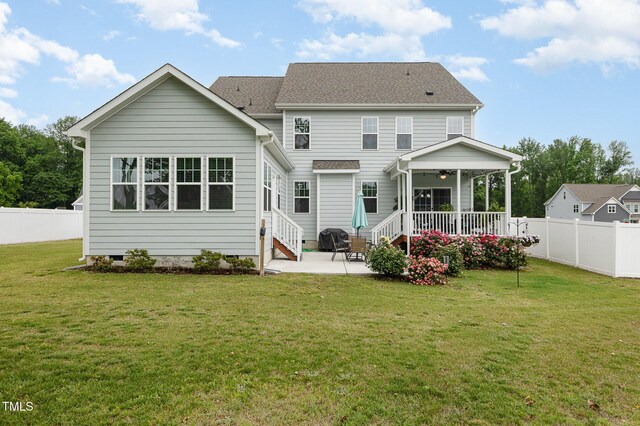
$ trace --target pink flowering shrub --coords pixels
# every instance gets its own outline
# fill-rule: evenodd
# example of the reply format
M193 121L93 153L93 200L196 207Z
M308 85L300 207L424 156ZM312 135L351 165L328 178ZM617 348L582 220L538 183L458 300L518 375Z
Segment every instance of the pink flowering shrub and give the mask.
M421 256L410 256L407 270L410 282L415 285L429 285L444 284L445 280L445 275L447 268L442 262L435 258L429 258Z
M494 268L503 267L509 269L514 269L518 266L525 266L527 262L527 256L522 238L508 237L501 237L497 235L487 234L468 236L447 235L439 231L422 231L420 235L412 238L411 242L412 246L411 253L417 257L438 257L442 247L454 245L458 248L464 263L464 269L471 269Z

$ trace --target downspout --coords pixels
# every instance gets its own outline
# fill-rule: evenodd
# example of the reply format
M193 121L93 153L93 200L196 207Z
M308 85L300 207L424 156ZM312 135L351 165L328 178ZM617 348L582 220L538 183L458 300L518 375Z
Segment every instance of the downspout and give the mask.
M86 175L85 169L87 166L87 162L85 156L85 152L86 154L85 148L81 147L77 145L78 141L74 138L71 138L71 143L73 148L77 150L82 152L83 158L83 195L87 198L87 192L85 187ZM83 235L83 248L82 257L77 260L79 261L85 261L86 257L85 238L86 236ZM86 214L83 207L83 230L85 229L84 224L84 217Z
M408 204L410 201L409 196L410 192L409 188L406 187L408 183L408 178L409 172L400 169L400 159L398 159L396 164L396 168L398 172L405 175L405 199L404 206L405 214L407 214L407 239L407 256L410 256L411 227L411 221L408 214Z

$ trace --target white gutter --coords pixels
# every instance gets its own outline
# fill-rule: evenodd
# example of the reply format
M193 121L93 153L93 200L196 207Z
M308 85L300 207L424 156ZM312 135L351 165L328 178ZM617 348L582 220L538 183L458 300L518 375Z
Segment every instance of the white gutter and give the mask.
M85 154L85 148L81 147L77 144L77 139L73 138L71 138L71 143L73 148L82 152L83 154L83 196L86 196L87 192L85 186L84 188L85 182L85 178L84 180L85 174L86 161ZM80 261L85 261L86 258L85 253L84 244L84 240L85 236L83 234L83 250L82 257L77 260ZM83 216L86 214L83 210ZM84 223L83 225L83 230L84 228Z
M519 162L517 163L516 164L516 169L513 171L508 173L511 175L518 173L521 171L521 163Z

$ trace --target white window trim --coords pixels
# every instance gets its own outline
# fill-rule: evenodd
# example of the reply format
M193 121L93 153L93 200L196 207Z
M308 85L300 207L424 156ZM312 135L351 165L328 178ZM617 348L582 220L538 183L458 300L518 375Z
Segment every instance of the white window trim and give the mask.
M379 125L379 117L375 116L362 116L361 119L361 151L378 151L380 146ZM376 136L376 149L364 148L364 134L375 134ZM367 119L372 119L372 118L376 119L376 132L374 133L367 132L367 133L364 132L364 120Z
M141 198L142 196L141 210L147 212L168 212L172 211L172 197L173 193L172 188L172 157L168 155L148 155L146 156L142 156L141 165L142 163L141 175L142 191ZM168 182L145 182L145 164L147 158L169 158L169 171ZM149 185L165 185L165 183L168 187L168 209L145 209L146 203L146 186Z
M206 161L205 157L201 155L176 155L174 158L174 174L175 178L174 183L176 186L174 193L173 211L178 212L189 212L204 211L204 202L202 194L202 185L205 184L205 178L203 175L203 166ZM182 185L195 185L195 183L178 182L177 179L178 174L177 170L178 158L201 158L201 168L200 191L200 209L178 209L178 204L177 199L178 193L177 186Z
M293 213L296 214L306 215L307 214L311 214L311 181L309 180L294 180L293 183ZM297 198L308 198L309 200L309 211L307 212L297 212L295 202ZM299 182L306 182L308 187L309 195L307 196L296 196L296 183L298 183Z
M371 199L375 198L376 200L376 211L374 212L366 212L366 208L365 210L366 214L378 214L379 210L379 182L376 180L365 180L361 181L361 189L360 189L363 193L364 195L363 186L364 182L368 183L375 182L376 188L376 195L375 197L367 196L363 196L364 199Z
M413 126L413 116L397 116L395 122L395 150L398 151L409 151L413 150L414 135ZM411 147L407 149L402 149L398 148L398 135L400 134L410 134L411 136ZM411 133L399 133L398 130L398 119L402 119L400 118L406 118L410 119L411 123Z
M462 131L461 133L464 137L465 133L464 131L465 125L465 121L464 116L447 116L446 119L446 129L445 138L446 140L450 139L449 136L450 134L454 134L449 131L449 119L452 118L458 118L462 119L462 125L461 129Z
M310 151L311 149L311 117L309 116L294 116L292 122L292 128L293 126L292 133L293 137L292 138L292 150L297 151ZM307 149L300 149L296 148L295 139L296 135L299 134L306 134L304 133L300 133L296 132L296 122L295 124L296 119L307 119L309 123L309 134L308 132L309 139L309 148Z
M206 174L204 178L206 189L206 200L204 200L207 212L235 212L236 204L236 159L235 155L221 154L217 154L215 155L209 155L205 156L205 168ZM209 158L231 158L233 166L232 182L209 182ZM209 205L210 185L228 185L232 185L232 209L211 209Z
M268 161L264 160L263 168L262 183L263 194L265 188L270 189L271 193L270 196L271 200L273 200L273 188L274 168ZM272 186L269 188L265 181L264 174L267 170L270 170L269 176L270 178L267 182ZM263 195L262 210L264 212L269 212L272 210L266 210L265 207L266 200Z
M613 205L607 205L607 213L610 214L615 214L617 211L617 207L614 203Z
M139 155L131 154L123 154L121 155L111 155L109 159L109 171L110 175L109 200L110 212L131 212L140 211L140 164L141 160ZM135 184L131 183L117 183L113 181L113 159L116 158L137 158L137 181ZM136 209L113 209L113 188L114 184L123 185L136 185Z

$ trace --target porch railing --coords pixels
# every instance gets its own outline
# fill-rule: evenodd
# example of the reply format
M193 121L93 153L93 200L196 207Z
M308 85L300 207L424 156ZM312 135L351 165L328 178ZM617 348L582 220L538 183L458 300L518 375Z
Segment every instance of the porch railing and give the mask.
M403 225L404 210L397 210L383 220L371 230L372 240L374 244L378 244L380 237L384 236L388 237L392 241L393 241L402 235L404 230Z
M464 235L483 234L497 234L504 235L506 232L506 214L502 212L460 212L460 234ZM444 233L451 234L455 234L458 232L457 223L458 212L414 212L412 215L413 218L412 235L417 235L423 230L438 230Z
M272 236L277 239L295 255L298 261L300 261L302 257L302 245L303 229L283 212L274 206L272 206Z

